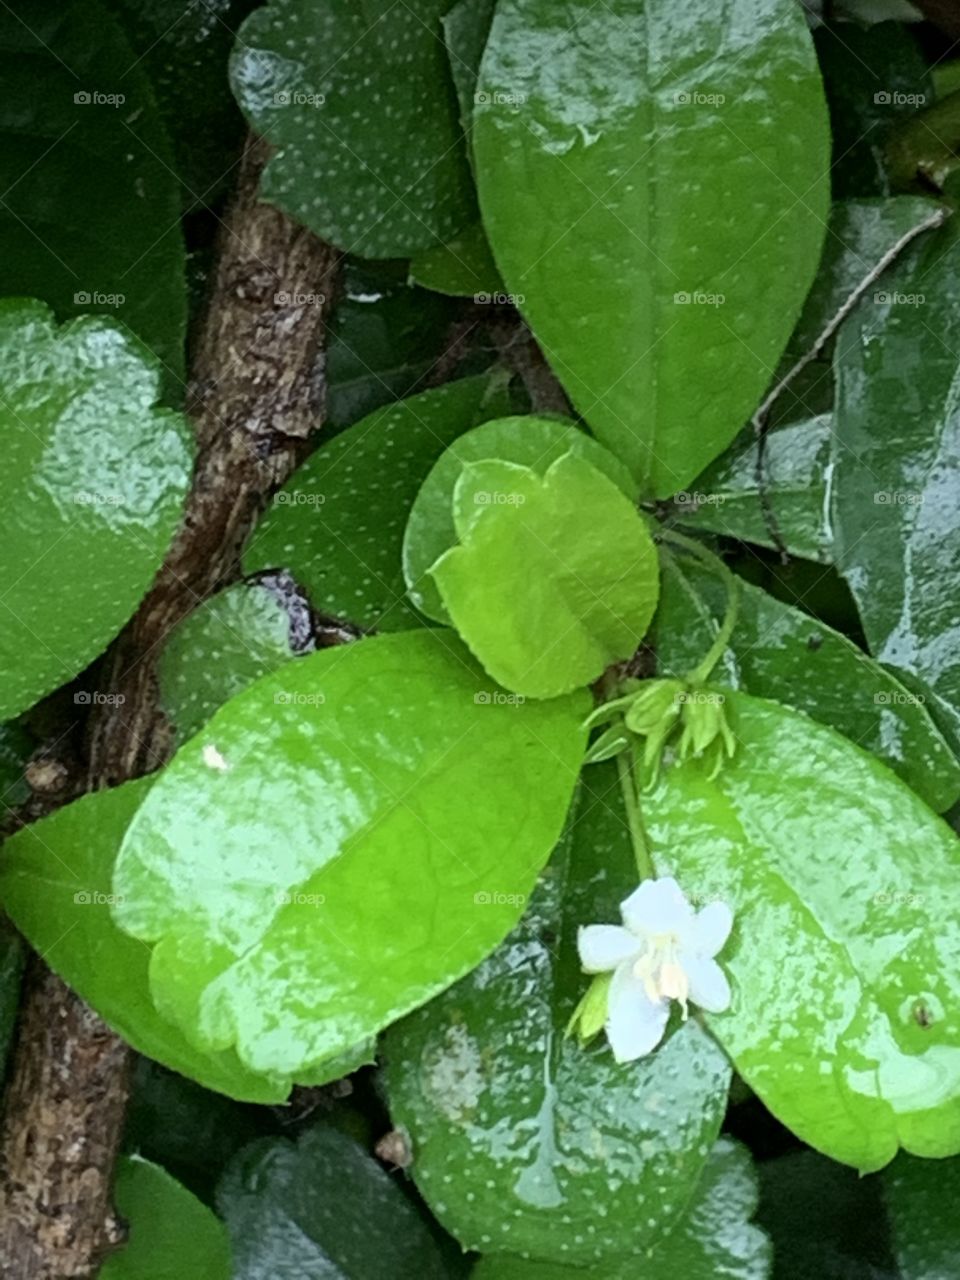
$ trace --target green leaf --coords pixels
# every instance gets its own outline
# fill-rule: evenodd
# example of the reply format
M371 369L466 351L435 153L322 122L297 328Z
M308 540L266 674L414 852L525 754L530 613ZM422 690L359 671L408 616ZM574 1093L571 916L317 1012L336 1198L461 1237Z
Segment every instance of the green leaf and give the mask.
M99 1280L231 1280L232 1273L230 1249L226 1229L211 1210L160 1167L137 1156L121 1157L118 1164L114 1192L117 1209L129 1223L130 1235L127 1245L105 1261L98 1274Z
M726 1136L714 1144L689 1207L675 1229L642 1257L582 1270L564 1266L524 1261L507 1255L483 1257L471 1274L471 1280L574 1280L578 1277L601 1280L667 1280L769 1280L772 1261L770 1243L764 1232L750 1222L757 1205L757 1178L747 1150Z
M176 730L177 742L182 742L196 734L219 707L262 675L279 668L294 656L291 640L307 641L312 633L309 608L286 575L278 575L264 583L237 583L202 603L171 631L157 663L160 703Z
M385 1039L386 1082L392 1117L412 1135L414 1179L436 1216L468 1249L515 1253L584 1266L641 1251L666 1233L687 1204L725 1111L730 1072L725 1056L694 1020L679 1027L654 1056L619 1066L605 1044L587 1050L563 1033L589 979L581 975L576 946L576 926L616 918L618 904L636 885L636 868L613 765L590 769L583 786L583 805L570 832L561 842L519 926L482 966L395 1028Z
M74 676L98 655L131 616L163 559L179 519L190 478L192 446L188 426L180 415L153 407L159 393L157 364L131 335L104 318L84 317L57 330L48 307L38 301L0 300L0 428L5 444L5 498L0 515L0 577L6 584L0 633L0 718L11 717Z
M832 554L832 533L827 506L827 479L832 458L833 436L832 414L826 414L786 424L768 433L764 453L764 489L782 539L790 554L828 563ZM757 444L753 432L723 455L696 480L694 487L675 496L680 524L776 549L776 545L762 501L757 471Z
M644 518L608 477L571 451L554 462L542 476L532 468L498 460L466 463L454 490L454 520L460 543L443 554L430 570L456 628L485 669L504 687L529 698L552 698L589 684L614 662L632 657L653 618L659 589L657 552Z
M13 1039L19 1010L22 978L26 959L26 950L22 937L6 919L0 922L0 1077L1 1079Z
M288 1080L258 1076L243 1068L233 1053L199 1053L181 1033L158 1014L149 996L148 975L149 949L117 928L110 914L113 865L125 830L154 780L146 777L105 792L91 793L20 831L5 843L0 878L0 899L14 923L49 966L138 1051L208 1087L239 1099L257 1102L284 1102L290 1087Z
M150 976L154 1001L200 1048L224 1050L233 1045L252 1070L298 1074L350 1049L475 966L507 933L563 825L584 743L585 697L522 707L496 695L450 634L421 631L378 637L308 655L257 682L222 708L199 735L183 747L160 777L127 832L117 864L115 916L124 928L153 946ZM502 896L494 906L478 903L490 891Z
M878 293L864 301L843 325L836 349L837 403L835 426L838 445L834 471L833 508L837 561L855 599L870 648L876 658L908 676L919 678L956 710L960 708L960 628L955 615L960 582L960 512L951 481L960 457L960 375L956 353L960 346L960 315L955 304L960 284L960 230L953 220L906 255Z
M410 276L411 282L443 294L472 297L479 303L486 303L504 295L502 284L481 224L477 222L471 224L462 232L442 245L422 251L413 257L410 263Z
M430 1280L447 1280L444 1258L430 1230L400 1186L353 1138L333 1128L316 1126L301 1136L296 1144L278 1137L253 1143L237 1155L225 1173L217 1193L218 1206L227 1221L235 1253L233 1280L258 1280L288 1276L332 1280L366 1280L384 1274Z
M960 1159L931 1162L901 1154L883 1173L883 1182L895 1253L902 1280L952 1280L960 1271L960 1223L956 1210L960 1189Z
M601 7L582 0L560 10L549 0L501 0L481 66L472 140L483 221L507 290L526 299L520 306L569 396L599 439L628 463L644 494L664 497L684 487L733 439L759 400L793 327L816 267L828 209L826 111L803 11L791 0L733 0L722 6L679 6L672 0L617 0Z
M784 703L839 731L891 767L938 813L949 809L960 797L960 765L932 719L923 694L913 692L841 634L758 588L740 581L738 619L728 650L737 674L732 683L747 692ZM706 569L686 559L663 579L664 608L658 616L655 645L663 672L676 676L691 668L708 647L713 635L695 636L690 623L688 592L696 596L709 618L720 621L727 603L724 585Z
M449 615L429 572L438 559L459 541L454 520L454 491L464 465L493 458L531 468L543 477L552 464L569 452L586 461L614 482L628 498L634 501L637 491L626 468L614 456L565 418L529 415L503 418L486 423L460 437L441 455L424 482L410 512L403 545L403 567L410 598L420 611L437 621L449 623Z
M377 410L310 456L273 499L272 508L259 523L243 556L246 573L280 565L289 568L320 611L365 627L395 630L423 624L406 602L401 559L404 528L416 494L437 458L460 434L506 407L503 379L484 375L454 382Z
M496 5L496 0L456 0L445 13L442 20L444 36L453 80L459 104L461 124L468 138L472 127L478 76Z
M107 311L130 327L162 360L166 394L179 400L182 396L186 315L185 259L180 220L180 193L169 147L149 83L115 19L95 0L65 0L53 6L17 0L0 8L0 66L3 78L3 106L0 110L0 189L5 193L0 213L0 295L41 296L61 319L86 311Z
M241 109L254 129L271 139L276 151L261 180L261 195L339 248L374 258L401 257L449 238L475 217L475 204L439 22L450 0L412 0L399 6L382 0L362 8L344 0L272 0L242 24L231 63L231 83Z
M9 722L0 725L0 818L7 819L11 811L23 803L31 793L25 778L25 766L36 744L30 734L20 724Z
M689 898L728 901L735 915L734 935L723 956L734 994L730 1010L706 1019L745 1080L774 1115L812 1146L835 1159L869 1172L887 1164L900 1145L917 1154L940 1157L960 1151L960 1020L957 997L960 945L956 930L942 927L942 904L950 900L960 865L960 841L888 768L829 729L792 710L739 693L726 694L726 709L738 741L737 754L711 782L697 761L669 764L643 808L658 874L674 874Z

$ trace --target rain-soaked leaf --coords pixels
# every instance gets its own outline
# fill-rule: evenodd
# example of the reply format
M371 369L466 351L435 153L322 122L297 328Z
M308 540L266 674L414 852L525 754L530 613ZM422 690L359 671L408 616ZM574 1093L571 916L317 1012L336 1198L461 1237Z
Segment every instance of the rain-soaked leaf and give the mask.
M953 1280L960 1272L960 1219L957 1214L957 1205L960 1194L960 1159L928 1161L901 1154L884 1172L883 1181L885 1198L890 1219L893 1248L903 1280Z
M182 395L187 298L179 184L169 144L143 67L114 17L95 0L63 0L52 6L34 0L13 0L0 6L0 71L4 83L0 122L0 191L0 295L40 296L62 320L81 312L107 312L131 328L160 358L166 395L176 403Z
M313 453L274 497L272 507L258 525L243 558L247 573L281 565L291 570L318 610L364 627L394 630L423 625L406 601L401 558L404 528L417 492L437 458L459 435L507 407L503 376L482 376L456 381L379 409Z
M271 0L242 24L231 63L231 82L238 101L251 126L270 140L275 150L261 181L262 196L338 247L371 258L401 257L451 237L476 216L473 191L439 22L450 0L406 0L401 4L356 5L346 0Z
M838 563L855 598L869 646L876 659L922 681L956 710L960 709L960 618L956 606L960 585L960 513L956 479L960 456L960 311L955 304L960 286L960 227L953 220L940 231L922 240L886 279L883 291L862 303L841 328L836 350L837 396L835 427L838 442L833 481L833 520Z
M229 1242L225 1226L210 1209L159 1166L134 1155L119 1158L113 1191L117 1209L129 1225L129 1240L121 1249L109 1257L98 1272L98 1280L230 1280L233 1275Z
M721 7L677 5L674 0L618 0L598 7L584 0L559 8L549 0L500 0L482 62L471 138L483 221L506 287L515 296L569 397L598 437L628 463L644 494L664 497L684 487L733 439L758 402L794 325L816 268L829 207L827 115L812 45L801 8L791 0L732 0Z
M613 764L604 764L587 772L581 809L546 870L519 927L483 965L388 1033L385 1043L386 1081L392 1118L410 1133L413 1151L412 1174L433 1212L467 1249L513 1253L584 1266L641 1251L664 1235L685 1208L723 1117L731 1073L725 1056L694 1020L680 1027L652 1057L618 1066L605 1042L586 1048L563 1033L585 986L576 951L576 926L616 919L619 902L634 889L637 874Z
M723 957L734 995L728 1012L706 1015L707 1024L731 1056L738 1071L771 1112L813 1148L864 1171L880 1169L903 1147L917 1155L946 1156L960 1151L960 933L944 913L960 872L960 841L888 768L825 726L783 706L738 693L726 693L726 708L737 743L736 755L711 782L699 761L667 762L656 789L644 799L644 814L658 874L674 874L690 898L727 901L734 911L734 933Z
M461 436L441 455L424 482L410 513L403 544L403 568L411 600L424 614L438 621L449 622L449 615L429 571L444 553L457 544L458 539L454 518L454 491L465 464L495 459L534 469L543 476L554 462L569 452L582 458L609 478L632 501L637 491L626 468L615 457L566 418L529 415L493 420Z
M547 1263L526 1261L506 1255L483 1257L471 1275L471 1280L605 1280L701 1280L768 1280L771 1274L771 1245L764 1232L750 1221L757 1205L757 1177L747 1150L729 1138L721 1137L712 1148L690 1204L672 1232L640 1257L581 1269Z
M308 655L263 678L225 705L162 773L127 832L117 864L115 916L123 927L152 946L151 989L158 1007L204 1050L235 1049L251 1069L303 1075L364 1040L474 967L508 932L563 826L584 744L585 695L525 706L494 689L451 634L423 631L377 637Z
M960 765L929 713L924 694L912 691L840 633L761 589L740 580L738 621L727 650L737 675L717 672L715 679L752 694L790 705L840 732L890 766L938 813L949 809L960 797ZM663 577L663 605L656 626L656 649L663 672L678 676L695 666L713 638L709 631L692 626L693 595L696 610L719 623L726 605L726 591L714 573L686 558Z
M5 446L4 498L0 512L0 579L5 583L0 631L0 719L12 716L71 679L105 648L136 608L163 559L179 519L191 472L192 448L188 426L181 415L154 407L159 391L159 367L143 346L120 326L99 317L82 317L57 330L51 311L41 302L8 298L0 303L0 424ZM77 699L89 703L110 691L86 689Z
M227 1222L234 1253L233 1280L362 1280L384 1275L421 1280L447 1280L451 1273L434 1236L396 1180L352 1138L336 1129L317 1126L302 1135L296 1144L281 1138L260 1140L238 1153L224 1174L217 1192L217 1204Z
M466 463L454 490L453 511L458 542L429 569L456 629L486 670L505 688L531 698L551 698L590 684L613 663L633 656L653 617L659 589L658 555L644 518L611 479L572 451L551 464L545 473L498 459Z
M146 777L111 790L89 794L18 832L5 843L0 881L0 900L11 919L49 966L139 1052L213 1089L238 1099L267 1103L284 1101L290 1089L290 1079L257 1075L245 1069L232 1051L202 1053L189 1044L181 1032L158 1014L150 997L148 979L149 950L118 928L109 911L114 900L111 881L115 859L125 830L154 780Z

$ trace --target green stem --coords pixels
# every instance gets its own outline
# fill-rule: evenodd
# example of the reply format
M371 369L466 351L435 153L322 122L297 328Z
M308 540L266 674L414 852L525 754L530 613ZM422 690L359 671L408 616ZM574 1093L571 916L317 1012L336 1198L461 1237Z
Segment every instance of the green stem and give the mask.
M723 560L694 539L671 529L662 529L660 535L662 539L685 551L699 560L706 567L721 577L727 590L727 607L719 630L712 645L702 660L685 678L692 684L700 684L707 680L726 649L737 621L739 605L739 581Z
M618 772L625 809L640 880L656 877L637 792L635 763L632 747L620 752L616 758Z

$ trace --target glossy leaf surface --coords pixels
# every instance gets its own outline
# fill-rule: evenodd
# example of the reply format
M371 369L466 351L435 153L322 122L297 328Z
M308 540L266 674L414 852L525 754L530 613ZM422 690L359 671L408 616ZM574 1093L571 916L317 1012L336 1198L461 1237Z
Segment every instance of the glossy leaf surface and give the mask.
M412 1173L435 1215L466 1247L586 1266L643 1250L669 1230L685 1206L724 1114L730 1074L725 1055L694 1021L680 1027L652 1057L619 1066L604 1042L585 1049L563 1032L585 986L576 951L577 925L616 919L618 903L634 889L637 875L613 764L587 771L582 807L548 867L519 926L485 964L390 1032L384 1046L388 1095L393 1119L409 1131L413 1146Z
M302 1073L349 1049L440 990L479 962L507 933L562 827L583 748L584 697L519 707L495 692L450 634L420 631L375 638L305 656L261 680L227 704L167 766L127 833L117 865L115 914L123 927L153 946L150 983L158 1007L206 1050L236 1046L242 1062L259 1071Z
M472 141L483 221L508 292L525 297L522 309L564 388L597 437L628 463L645 496L665 497L683 488L733 439L759 401L801 308L819 256L828 206L826 111L811 41L801 10L790 0L730 0L714 8L679 6L672 0L623 0L598 8L584 0L559 8L548 0L509 0L498 5L479 78Z
M535 469L497 460L468 463L461 471L454 493L454 520L460 543L445 553L430 570L455 627L487 671L504 687L527 697L550 698L590 684L612 663L633 656L653 617L659 588L657 552L644 518L609 478L572 452L555 461L542 477Z
M829 729L777 704L736 693L726 695L726 710L738 743L736 755L712 782L698 761L668 764L643 808L658 874L675 874L688 897L725 900L734 910L734 933L723 957L734 995L730 1010L706 1018L745 1080L775 1115L805 1141L833 1158L869 1172L887 1164L900 1145L917 1154L940 1157L960 1151L960 1018L957 1013L960 935L942 914L960 867L960 841L891 771Z
M102 651L134 611L162 561L179 520L191 473L192 447L189 429L181 415L153 407L159 394L159 368L139 342L119 326L102 318L84 317L58 330L49 309L39 302L9 299L0 303L0 424L5 446L5 494L0 515L0 575L5 584L0 632L0 719L17 713L77 674ZM110 692L87 690L85 701Z

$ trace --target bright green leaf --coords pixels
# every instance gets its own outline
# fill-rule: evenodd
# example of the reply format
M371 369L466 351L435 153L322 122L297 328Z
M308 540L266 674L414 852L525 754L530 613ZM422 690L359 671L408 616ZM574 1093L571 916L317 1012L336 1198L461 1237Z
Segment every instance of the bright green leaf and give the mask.
M131 335L108 320L86 316L57 330L48 307L38 301L0 300L0 425L5 445L5 493L0 515L0 578L5 584L0 632L0 719L13 715L72 678L105 648L136 608L163 559L179 519L190 478L192 450L188 426L179 414L155 408L159 379L157 364Z
M0 191L0 295L40 296L63 319L86 311L107 312L131 328L160 358L167 397L182 397L187 297L179 186L168 141L144 70L115 19L95 0L64 0L54 5L14 0L0 6L0 73L3 79L3 106L0 110Z
M365 627L396 630L423 624L406 602L401 560L402 540L410 509L425 476L446 447L471 427L506 408L503 378L481 376L453 382L378 410L312 454L274 497L271 509L259 523L243 556L246 573L279 566L289 568L321 612Z
M619 0L599 6L583 0L559 8L549 0L500 0L481 67L472 139L484 225L508 291L526 300L520 306L570 398L598 437L628 463L643 492L663 498L684 487L734 438L759 400L796 320L816 267L829 208L827 115L809 33L795 0L733 0L722 6L683 6L672 0Z
M129 1225L129 1242L118 1252L110 1256L100 1269L97 1280L232 1280L230 1247L225 1226L211 1210L160 1167L137 1156L121 1157L118 1165L114 1193L117 1208Z
M958 1011L960 934L944 913L960 871L960 841L888 768L826 727L775 703L728 692L725 707L738 740L737 754L711 782L697 761L669 763L643 805L658 874L674 874L689 897L729 902L736 922L723 958L734 992L730 1010L707 1017L708 1025L727 1050L741 1075L773 1114L807 1143L835 1159L869 1172L887 1164L900 1145L917 1154L940 1157L960 1151L960 1018Z
M435 1238L397 1182L349 1136L332 1128L315 1127L301 1136L296 1145L284 1139L266 1139L250 1145L236 1156L222 1179L216 1199L230 1230L235 1260L233 1280L300 1280L366 1280L383 1275L431 1280L445 1280L450 1275Z
M231 63L231 84L250 126L270 138L275 150L261 181L261 195L339 248L373 258L401 257L451 237L476 216L471 184L439 21L450 0L407 0L400 5L381 0L360 7L346 0L274 0L253 13L241 27Z
M465 464L454 490L454 520L460 543L446 552L430 569L454 625L480 662L498 683L518 694L534 698L550 698L589 684L614 662L632 657L653 618L659 588L657 552L643 516L608 477L571 451L555 461L542 476L534 469L495 459Z
M410 1132L413 1148L412 1172L431 1209L466 1248L514 1253L583 1266L640 1251L665 1234L685 1207L725 1112L730 1070L724 1054L693 1020L675 1031L654 1056L619 1066L604 1042L586 1050L563 1033L589 979L581 975L576 946L576 926L616 918L619 902L636 887L636 868L618 790L616 767L604 764L588 772L581 811L544 874L521 924L483 965L390 1032L384 1046L388 1095L394 1121Z
M232 1052L202 1053L191 1046L177 1028L163 1019L152 1005L148 985L149 949L119 929L110 915L112 868L125 830L154 780L147 777L108 791L89 794L22 830L5 842L0 880L0 898L7 913L45 962L138 1051L208 1087L239 1099L260 1102L283 1102L289 1091L289 1080L260 1077L244 1069Z
M153 946L150 974L154 999L195 1044L211 1051L236 1045L241 1060L255 1070L301 1074L364 1040L474 967L507 933L562 827L583 749L585 697L519 707L495 692L450 633L420 631L378 637L308 655L257 682L228 703L165 769L127 832L117 866L115 915L124 928Z
M500 419L485 423L457 439L440 457L422 485L410 514L403 545L403 568L411 600L424 614L438 621L449 623L449 615L429 572L438 559L458 541L453 512L454 491L464 465L493 458L532 468L542 476L563 454L572 453L605 474L633 501L637 491L626 468L611 454L565 418L528 415Z
M883 1181L894 1249L902 1280L954 1280L960 1272L960 1221L957 1214L957 1204L960 1197L960 1159L928 1161L901 1154L884 1172Z

